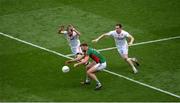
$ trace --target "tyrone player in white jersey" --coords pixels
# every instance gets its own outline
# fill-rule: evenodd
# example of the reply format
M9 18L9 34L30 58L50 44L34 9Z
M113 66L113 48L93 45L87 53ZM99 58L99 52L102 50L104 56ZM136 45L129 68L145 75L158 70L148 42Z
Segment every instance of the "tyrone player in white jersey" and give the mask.
M128 46L132 45L134 41L134 37L127 32L123 30L122 29L122 25L120 24L116 24L115 28L116 29L107 33L103 34L96 39L95 39L91 41L95 43L97 42L102 38L105 36L112 36L114 38L116 45L118 51L122 58L131 66L134 73L138 73L138 71L135 66L134 64L137 64L135 65L139 66L139 64L136 58L129 58L128 55ZM126 38L127 40L127 37L129 40L128 44Z
M68 24L67 30L64 30L64 26L60 26L60 28L58 32L60 34L64 34L66 38L69 43L69 45L71 48L72 53L75 55L81 54L82 52L80 47L80 43L79 36L82 34L77 30L70 24L69 26Z

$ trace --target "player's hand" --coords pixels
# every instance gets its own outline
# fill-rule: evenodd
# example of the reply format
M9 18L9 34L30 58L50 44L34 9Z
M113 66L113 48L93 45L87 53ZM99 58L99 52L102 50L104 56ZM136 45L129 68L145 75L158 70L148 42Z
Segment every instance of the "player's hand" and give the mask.
M98 41L98 39L94 39L93 41L92 39L92 43L97 43Z
M131 43L128 43L128 46L132 46L133 43L129 42Z
M80 64L77 63L73 65L75 66L73 67L76 67Z
M61 32L64 31L64 26L62 25L59 27L58 34L59 34L63 33Z
M77 31L76 30L73 26L72 29L73 31Z

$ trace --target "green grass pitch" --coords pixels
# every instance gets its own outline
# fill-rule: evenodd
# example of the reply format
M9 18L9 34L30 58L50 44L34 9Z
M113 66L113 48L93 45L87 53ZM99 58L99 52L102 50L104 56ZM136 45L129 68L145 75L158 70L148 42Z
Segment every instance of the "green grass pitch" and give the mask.
M112 38L106 38L95 45L90 41L103 33L113 30L116 23L121 22L126 30L135 37L135 43L164 38L178 36L180 35L180 4L179 0L0 0L0 32L4 33L23 40L58 52L64 54L70 54L71 52L66 40L61 36L57 34L58 25L63 24L74 24L76 27L82 34L80 38L81 42L87 42L93 48L99 49L116 46ZM108 73L102 72L97 74L103 85L102 90L94 92L95 82L87 86L81 86L79 82L85 79L85 71L83 66L76 68L70 65L71 69L69 73L62 73L61 68L67 59L62 57L17 41L0 35L0 102L9 102L14 101L27 102L33 102L37 101L44 102L60 102L62 101L75 102L149 102L180 102L180 98L175 97L167 94L141 85ZM136 75L132 73L130 67L119 57L117 50L102 51L101 53L106 57L108 66L107 69L114 72L161 89L180 96L180 39L159 42L129 47L129 56L136 56L142 64L139 69L139 73Z

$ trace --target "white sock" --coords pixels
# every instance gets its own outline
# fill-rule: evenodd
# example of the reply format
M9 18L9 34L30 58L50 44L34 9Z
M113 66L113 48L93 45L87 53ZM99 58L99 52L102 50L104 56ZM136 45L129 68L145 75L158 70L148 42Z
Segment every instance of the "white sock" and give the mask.
M134 65L132 64L131 66L135 74L136 73L138 72ZM128 58L129 61L132 61L133 58Z
M90 77L89 79L88 75L86 75L86 81L84 82L90 82Z
M98 85L101 84L99 80L97 78L96 82Z
M139 72L138 71L134 66L132 68L134 72L135 73Z

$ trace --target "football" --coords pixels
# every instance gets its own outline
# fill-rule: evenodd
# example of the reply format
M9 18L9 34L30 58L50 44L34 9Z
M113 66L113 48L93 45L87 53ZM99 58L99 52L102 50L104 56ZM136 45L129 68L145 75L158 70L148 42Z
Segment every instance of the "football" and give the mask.
M70 71L70 68L67 66L63 66L62 68L62 72L66 73Z

